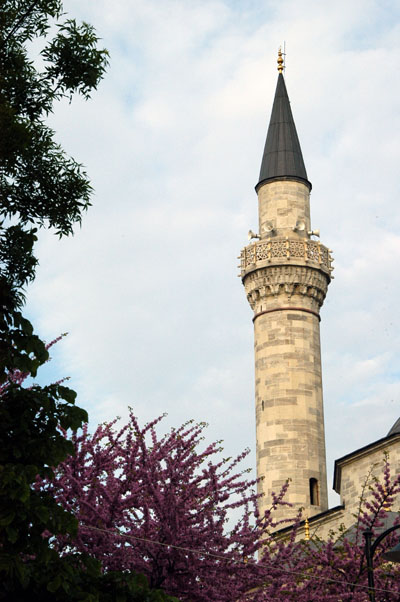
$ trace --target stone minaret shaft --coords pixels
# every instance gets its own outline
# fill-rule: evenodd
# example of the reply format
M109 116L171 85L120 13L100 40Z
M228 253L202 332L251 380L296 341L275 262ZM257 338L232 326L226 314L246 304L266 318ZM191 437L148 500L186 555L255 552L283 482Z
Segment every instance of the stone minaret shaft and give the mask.
M331 258L329 250L311 237L309 196L311 188L305 168L282 72L280 68L277 87L261 168L260 180L256 187L259 206L259 239L241 251L241 276L254 316L256 401L257 475L264 478L259 485L260 491L264 494L260 501L260 512L271 506L271 491L278 492L288 478L291 484L285 499L293 504L293 508L283 507L278 514L287 518L295 515L299 507L303 507L308 517L328 509L320 344L319 311L325 297L331 276Z

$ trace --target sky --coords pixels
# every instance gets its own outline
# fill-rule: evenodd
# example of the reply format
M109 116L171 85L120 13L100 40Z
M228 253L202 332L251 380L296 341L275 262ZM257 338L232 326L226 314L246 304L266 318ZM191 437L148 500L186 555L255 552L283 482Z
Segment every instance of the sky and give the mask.
M64 7L68 15L93 24L111 56L108 73L89 103L79 99L59 104L49 121L65 151L85 166L94 188L93 204L73 237L61 241L51 232L42 232L37 248L40 263L36 280L27 290L27 312L40 335L48 342L65 331L70 334L52 349L52 362L42 369L42 382L69 376L80 405L89 411L91 425L120 416L123 421L131 405L142 424L166 412L164 430L192 419L208 422L207 441L223 439L224 455L236 455L249 446L248 466L255 465L254 373L252 316L238 272L238 254L246 244L248 229L257 230L257 199L255 191L277 78L276 61L278 48L285 43L287 88L309 178L313 185L311 197L312 228L321 230L321 242L333 250L335 270L321 314L321 336L328 478L331 489L333 460L386 435L400 413L400 270L400 4L395 0L339 0L334 3L320 0L243 1L225 0L65 0ZM331 505L338 504L338 496L331 494Z

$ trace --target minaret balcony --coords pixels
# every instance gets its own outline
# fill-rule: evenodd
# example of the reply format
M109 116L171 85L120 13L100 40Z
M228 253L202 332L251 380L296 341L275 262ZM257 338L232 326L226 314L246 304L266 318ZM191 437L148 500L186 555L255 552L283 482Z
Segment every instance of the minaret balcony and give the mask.
M333 260L329 249L323 245L318 241L307 239L299 240L295 240L287 238L275 238L272 240L259 240L247 246L241 251L240 260L240 276L243 278L249 273L259 268L266 267L269 265L286 265L284 264L306 265L321 270L328 275L330 280L333 269L332 264Z

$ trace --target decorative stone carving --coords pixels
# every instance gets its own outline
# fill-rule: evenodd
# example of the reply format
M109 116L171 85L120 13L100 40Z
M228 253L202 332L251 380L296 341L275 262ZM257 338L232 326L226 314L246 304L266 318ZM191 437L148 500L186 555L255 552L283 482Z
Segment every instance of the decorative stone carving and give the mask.
M330 275L333 269L332 262L333 261L328 248L316 241L307 239L301 240L293 240L285 238L270 240L260 240L244 248L241 252L240 261L241 274L242 278L247 273L262 265L270 263L275 264L282 263L282 260L290 262L309 264L320 269Z
M290 265L284 265L259 267L248 273L244 276L243 280L249 304L256 313L263 310L268 298L283 295L288 301L295 295L306 297L311 301L312 305L316 305L315 309L317 312L322 305L326 295L329 282L329 277L326 273L314 268L307 266Z

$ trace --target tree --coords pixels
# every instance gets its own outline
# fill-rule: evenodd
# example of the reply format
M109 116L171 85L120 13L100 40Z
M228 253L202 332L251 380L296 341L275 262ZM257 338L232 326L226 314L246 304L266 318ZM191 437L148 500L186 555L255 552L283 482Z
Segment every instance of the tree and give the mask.
M91 91L96 88L106 69L108 52L97 48L98 39L92 27L87 24L78 25L72 18L57 25L57 32L53 39L47 41L41 53L45 66L40 72L29 57L28 46L33 39L40 37L45 39L53 20L62 16L63 3L59 0L3 0L0 16L0 270L0 294L2 313L0 325L1 337L1 382L6 378L7 370L19 369L35 375L38 367L47 357L43 343L33 333L32 327L19 311L24 301L23 288L34 276L37 261L33 253L38 228L51 227L60 236L69 235L90 203L91 186L80 164L68 157L54 139L54 133L45 123L46 116L51 112L56 101L77 93L89 98Z
M73 445L59 429L78 429L87 418L87 412L75 406L76 393L61 383L46 386L23 386L27 374L35 376L38 369L48 358L47 345L34 333L32 324L22 315L25 287L34 277L37 263L33 249L40 228L52 228L59 237L70 235L90 204L91 186L82 166L67 155L56 142L54 133L45 123L57 100L80 93L86 100L97 86L106 69L108 52L98 47L98 40L91 25L64 18L61 0L2 0L0 16L0 389L0 567L0 600L63 600L159 602L170 599L161 592L150 589L144 576L114 572L104 573L98 560L77 553L61 558L50 542L53 534L76 534L77 520L44 491L37 491L33 486L38 475L51 479L54 467L73 452ZM39 72L29 55L29 44L36 38L42 38L43 48L41 54L45 67ZM60 18L53 39L47 38L51 27Z
M53 534L67 533L71 536L77 533L77 521L73 515L65 511L55 499L44 491L37 491L37 488L27 487L21 478L21 491L9 493L10 500L17 500L17 507L22 490L27 502L24 509L27 516L17 517L15 510L8 509L8 514L4 514L4 505L2 509L1 524L10 543L14 542L24 534L26 527L24 519L28 519L31 527L25 541L26 547L22 554L19 544L14 551L7 542L0 554L0 569L7 574L0 586L0 599L8 599L11 594L13 600L30 600L35 596L43 602L48 601L86 600L93 602L179 602L158 589L150 588L146 576L135 573L118 570L104 571L99 560L85 553L71 553L62 557L51 541ZM5 425L4 432L10 427L8 441L4 440L4 446L7 451L9 442L18 442L18 422L30 424L24 417L25 407L20 407L11 415L7 416L3 409L2 416L10 419ZM0 387L0 403L6 398L9 388L12 392L15 385L23 385L30 374L15 370ZM38 482L41 477L34 473L37 467L33 464L26 467L21 466L22 470L31 471L28 481ZM61 435L66 446L65 450L71 451L71 442L67 437L66 431L60 433L61 422L56 425L57 437ZM25 450L25 455L29 455L33 463L38 453L29 436L26 440L31 449ZM7 482L7 472L10 468L8 464L0 468L4 471L1 477L2 488ZM62 338L64 334L45 346L47 351ZM43 408L38 408L38 413L35 417L35 422L40 422L40 412L46 417ZM50 481L53 477L53 470L48 466L48 471L44 471ZM49 430L50 437L54 437L54 423ZM61 449L59 445L54 451L59 453ZM21 528L15 519L20 520ZM45 446L46 451L49 452L49 446ZM32 409L28 403L28 412ZM17 394L17 402L21 400ZM32 496L32 489L36 491Z
M50 545L45 533L76 533L76 520L44 492L36 491L33 487L37 474L51 478L52 468L73 451L73 445L59 432L59 427L77 429L87 417L86 412L75 406L75 392L61 384L24 388L23 381L28 372L35 377L38 367L49 357L46 347L21 312L24 301L24 288L34 277L37 261L32 250L40 227L52 228L60 236L69 235L90 203L91 187L82 167L62 151L45 121L55 102L76 93L88 98L103 76L107 63L107 50L97 48L98 40L92 27L84 23L79 25L72 19L65 19L56 26L57 32L51 40L46 37L54 20L62 17L62 2L58 0L3 0L0 15L0 351L0 441L0 599L20 600L35 597L39 599L99 599L99 581L104 589L103 600L111 585L119 595L130 595L130 599L150 599L147 588L134 577L101 575L98 562L79 556L62 559ZM28 48L31 41L39 36L45 44L41 54L45 66L40 72L30 58ZM140 589L143 595L133 598L132 592Z
M288 541L269 541L266 552L260 562L265 568L265 580L262 588L245 599L250 601L267 602L279 599L300 602L314 601L319 602L368 602L367 571L363 531L370 529L376 536L382 528L395 499L399 500L400 488L400 474L391 474L388 458L384 456L382 464L382 477L369 482L368 477L364 487L370 495L361 494L358 514L354 516L354 526L348 531L341 527L331 533L328 541L323 541L315 534L310 541L296 542L297 523ZM376 596L377 601L396 602L400 596L400 567L386 562L381 555L399 541L398 531L383 541L374 559ZM400 516L398 512L394 524L400 524Z
M152 586L159 587L184 601L201 602L210 600L224 602L233 601L266 602L279 600L367 602L367 579L362 532L365 528L377 529L386 515L388 506L400 492L400 475L391 476L389 464L385 461L382 481L372 483L372 497L362 501L356 526L349 535L340 529L324 542L314 535L310 541L298 541L300 514L286 538L273 536L273 529L284 525L274 522L274 509L283 503L288 483L273 500L270 510L259 517L254 484L238 467L246 452L235 458L220 459L220 441L200 449L205 425L189 423L162 436L157 435L160 418L141 428L131 409L128 423L117 431L115 422L101 424L92 436L86 427L72 438L76 454L60 464L53 480L37 480L37 489L47 491L66 509L78 518L79 525L77 537L58 536L55 544L62 557L78 551L89 553L100 560L107 570L121 569L144 573ZM392 592L382 599L395 602L400 594L399 569L384 564L381 556L376 556L376 588ZM387 540L382 550L393 544L395 537Z
M147 576L152 587L160 587L183 600L236 600L243 589L253 584L258 572L242 563L245 558L252 558L261 545L260 536L272 525L272 514L260 520L256 507L255 481L247 479L242 471L235 471L239 462L247 455L247 451L233 459L215 460L220 451L219 442L207 446L202 452L199 448L205 425L188 423L159 438L156 432L159 418L141 428L131 409L129 422L118 432L114 431L115 422L100 425L92 436L86 428L74 437L75 455L59 465L54 479L46 482L38 481L37 487L53 495L57 502L79 519L78 537L57 536L57 548L61 554L69 554L71 550L89 553L99 559L107 570L139 571ZM227 533L227 522L231 512L241 515Z
M54 133L45 123L56 101L79 94L87 100L102 78L108 62L108 52L98 47L98 39L91 25L64 18L62 0L2 0L0 16L0 380L0 558L0 600L78 600L102 601L121 600L157 602L171 599L159 591L150 590L144 576L114 572L103 573L99 561L78 553L62 558L51 544L51 535L76 533L77 521L45 492L35 490L34 483L38 475L52 479L54 466L73 452L73 445L59 429L78 429L87 418L87 412L75 406L76 393L61 383L40 387L23 385L27 375L36 376L37 370L48 358L47 346L34 332L32 324L22 315L25 287L34 278L37 262L33 249L40 228L52 228L59 237L70 235L90 204L91 186L82 166L67 155L56 142ZM41 38L43 43L41 55L45 67L40 72L29 56L29 45L36 38ZM52 38L47 37L52 26L57 31Z

